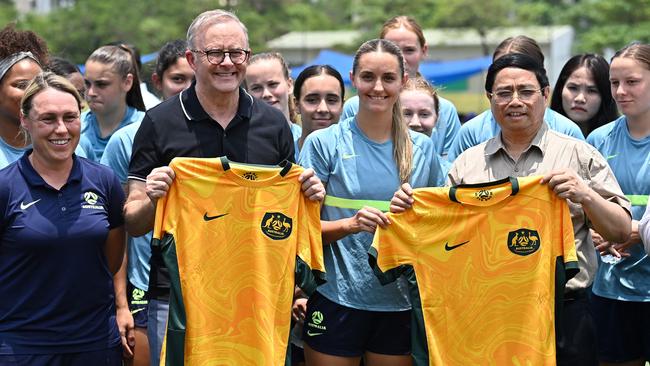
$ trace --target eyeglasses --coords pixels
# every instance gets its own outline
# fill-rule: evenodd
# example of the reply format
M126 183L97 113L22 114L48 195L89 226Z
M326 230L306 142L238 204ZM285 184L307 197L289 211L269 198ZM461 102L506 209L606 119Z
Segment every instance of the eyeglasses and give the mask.
M251 51L247 50L240 49L226 50L215 49L205 50L196 50L190 50L193 52L201 53L205 55L210 64L217 65L221 64L224 60L226 55L228 55L232 63L237 65L242 64L247 60L249 56Z
M535 95L543 90L543 88L538 89L524 89L515 91L507 90L500 90L493 93L488 93L489 97L494 99L497 104L507 104L513 101L516 96L520 101L525 102L531 101Z

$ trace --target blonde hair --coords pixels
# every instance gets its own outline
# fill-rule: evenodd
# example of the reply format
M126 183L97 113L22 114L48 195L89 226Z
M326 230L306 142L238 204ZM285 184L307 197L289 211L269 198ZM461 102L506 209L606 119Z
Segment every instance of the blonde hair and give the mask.
M413 168L413 163L412 159L413 151L413 147L408 128L403 120L402 110L400 102L398 98L392 109L391 135L393 143L393 156L397 166L400 180L400 183L408 182ZM400 49L395 43L385 39L373 39L362 44L355 55L353 63L353 74L356 75L359 65L359 60L362 55L373 52L386 52L395 56L398 61L401 77L405 75L404 59Z
M283 76L288 83L290 79L290 71L288 66L286 62L281 54L277 52L266 52L264 53L256 54L251 57L250 62L251 65L259 61L266 60L274 60L278 61L282 70ZM298 124L300 120L296 105L296 99L292 93L288 93L288 104L289 120L293 123Z
M421 91L429 95L433 98L434 102L434 108L437 116L439 113L439 97L436 88L424 78L420 76L413 78L409 78L402 89L402 91Z
M76 99L80 112L83 105L83 100L74 86L67 79L52 72L46 71L38 74L27 87L21 101L21 113L25 116L29 115L30 111L31 111L33 98L39 93L44 90L50 88L70 94Z

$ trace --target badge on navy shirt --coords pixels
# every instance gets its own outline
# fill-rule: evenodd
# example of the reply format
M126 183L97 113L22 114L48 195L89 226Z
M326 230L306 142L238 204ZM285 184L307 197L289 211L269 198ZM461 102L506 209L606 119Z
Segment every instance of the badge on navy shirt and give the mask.
M103 210L104 210L104 206L101 204L98 205L99 196L94 192L90 191L88 191L83 194L83 198L86 204L82 204L82 208L86 209Z

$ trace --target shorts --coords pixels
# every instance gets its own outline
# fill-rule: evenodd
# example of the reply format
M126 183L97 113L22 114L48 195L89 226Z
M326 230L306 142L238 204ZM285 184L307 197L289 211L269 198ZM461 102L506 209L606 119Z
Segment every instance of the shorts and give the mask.
M563 306L556 322L557 365L562 366L597 366L596 333L596 329L594 320L590 305L589 297L591 293L591 288L572 291L568 291L564 296Z
M639 359L650 360L650 302L639 302L615 300L598 296L592 294L592 303L598 335L598 358L600 362L615 363L620 363L632 361Z
M134 323L136 328L142 328L146 329L147 327L148 316L147 312L148 306L148 295L147 291L146 291L134 286L130 281L127 284L127 299L130 311L134 319Z
M0 355L0 366L85 366L89 365L98 366L122 366L122 351L121 346L119 346L103 350L74 353L52 354L22 355Z
M347 307L333 302L316 292L309 299L307 305L307 312L302 336L305 343L318 352L330 355L345 357L360 357L367 351L385 355L410 355L411 351L410 333L411 323L411 311L382 312L361 310Z

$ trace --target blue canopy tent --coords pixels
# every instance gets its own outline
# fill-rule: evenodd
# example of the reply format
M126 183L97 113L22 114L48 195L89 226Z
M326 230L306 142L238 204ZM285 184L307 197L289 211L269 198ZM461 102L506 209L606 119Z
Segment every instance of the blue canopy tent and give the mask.
M450 61L422 62L420 65L419 70L423 77L437 85L450 83L456 81L465 79L470 76L488 69L492 61L490 56L476 58ZM306 67L316 64L328 64L341 73L345 85L349 86L351 83L349 76L349 72L352 68L353 60L353 56L329 50L323 50L312 60L306 64L292 68L291 76L295 79Z

